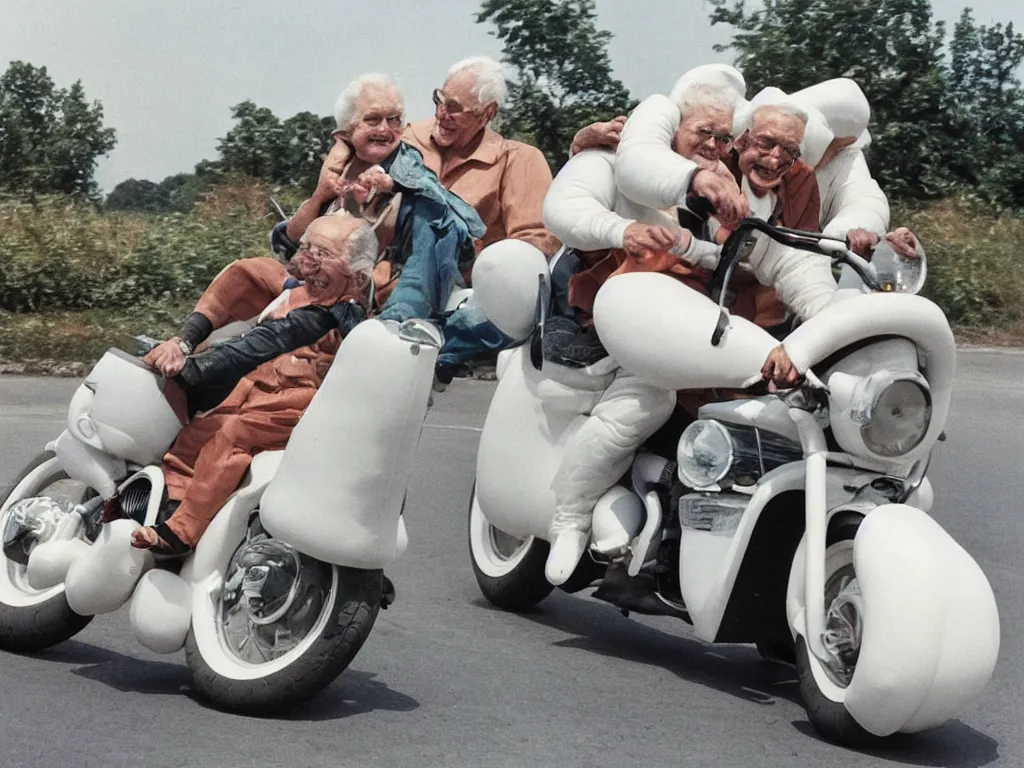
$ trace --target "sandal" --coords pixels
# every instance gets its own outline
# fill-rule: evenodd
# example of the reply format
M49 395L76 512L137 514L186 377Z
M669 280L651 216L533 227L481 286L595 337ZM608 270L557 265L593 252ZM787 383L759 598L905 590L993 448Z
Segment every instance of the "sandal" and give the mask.
M165 522L154 526L139 528L132 533L131 544L135 548L151 550L155 556L170 558L181 558L191 554L192 548L183 542L170 528ZM155 534L157 541L153 542L145 532L151 531Z

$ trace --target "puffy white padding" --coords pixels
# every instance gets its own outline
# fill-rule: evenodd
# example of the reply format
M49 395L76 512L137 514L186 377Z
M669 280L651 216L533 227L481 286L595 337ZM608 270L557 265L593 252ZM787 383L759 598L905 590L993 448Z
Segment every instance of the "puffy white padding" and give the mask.
M639 496L622 486L616 485L607 491L599 500L594 508L592 524L592 546L600 552L614 554L623 549L640 531L644 518L644 505Z
M164 379L156 374L138 359L118 349L110 349L96 364L72 399L68 419L69 431L78 439L113 456L143 465L158 463L181 429L181 423L163 394Z
M26 572L27 578L31 587L38 590L50 589L64 582L73 563L90 551L90 545L79 539L43 542L35 547L31 552Z
M653 273L631 273L610 278L598 291L594 307L595 326L607 351L622 367L650 385L670 390L719 387L740 389L761 379L761 369L769 353L779 343L764 330L741 317L730 316L729 326L717 347L710 342L719 317L719 308L708 297L665 275Z
M472 278L475 298L487 318L507 336L519 340L528 336L534 327L536 306L539 286L541 278L550 285L550 276L547 261L543 253L532 245L521 240L507 239L492 244L481 251L474 264Z
M157 654L169 654L177 652L183 647L191 623L192 595L191 586L179 576L165 570L151 570L143 576L135 589L130 611L130 620L136 638L142 646Z
M837 138L852 138L859 137L867 130L871 114L870 105L865 95L856 82L848 78L833 78L795 92L789 97L799 104L816 108L823 115L831 130Z
M132 532L140 526L132 520L116 520L103 526L99 535L89 551L72 563L65 581L65 590L68 603L72 610L83 616L96 615L113 612L122 607L131 597L138 581L144 573L154 566L154 558L150 551L132 547L130 541Z
M693 68L682 75L675 83L668 97L682 110L685 96L695 87L704 86L719 92L724 96L738 102L745 97L746 89L746 84L742 74L733 67L722 64L706 64Z
M382 568L396 559L398 523L433 382L434 368L442 337L433 327L429 343L400 339L398 323L369 320L358 325L343 341L326 378L289 439L277 472L260 501L262 523L269 532L307 554L328 563L367 569Z

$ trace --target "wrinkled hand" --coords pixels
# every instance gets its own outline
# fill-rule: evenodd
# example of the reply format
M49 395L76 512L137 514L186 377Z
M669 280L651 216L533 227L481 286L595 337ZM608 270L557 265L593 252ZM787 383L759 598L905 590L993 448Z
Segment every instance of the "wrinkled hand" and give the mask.
M394 185L393 179L379 167L375 167L363 172L355 181L342 182L342 194L351 194L359 205L365 204L372 194L376 192L390 192Z
M918 240L911 230L905 227L901 227L889 233L885 237L886 241L890 244L895 252L905 258L914 258L918 257L920 245Z
M583 128L577 132L573 140L570 151L572 155L586 149L597 148L614 149L618 146L623 128L627 118L620 115L610 121L593 123Z
M860 256L869 259L873 249L879 241L879 237L873 233L863 229L854 229L847 233L847 241L849 249Z
M626 251L633 253L641 253L651 251L665 251L670 249L680 241L682 234L682 230L675 230L667 226L653 225L647 225L634 222L626 228L623 239L623 246Z
M712 170L700 168L694 173L691 183L691 194L707 199L715 209L715 215L723 227L732 230L738 226L742 219L750 214L749 204L731 175L723 174L719 169Z
M186 362L185 356L178 344L180 337L174 337L171 339L163 342L154 348L142 358L143 362L165 377L172 378L178 375L184 367Z
M772 392L791 387L799 381L800 375L783 345L779 345L770 352L761 371L763 379L769 383L768 390Z

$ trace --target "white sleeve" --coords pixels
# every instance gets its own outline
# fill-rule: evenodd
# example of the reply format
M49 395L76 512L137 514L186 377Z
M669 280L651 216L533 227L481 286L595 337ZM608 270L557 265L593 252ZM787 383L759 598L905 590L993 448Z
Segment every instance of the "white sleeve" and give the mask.
M828 258L782 245L761 234L749 257L749 262L758 281L767 286L774 287L781 302L803 322L821 310L830 302L837 287Z
M633 221L617 214L613 211L616 196L614 172L614 156L611 152L599 150L585 150L572 157L556 175L544 199L542 216L545 228L567 246L586 251L622 247L625 230Z
M822 208L823 234L842 240L851 229L864 229L882 237L887 233L890 221L890 211L887 199L877 182L872 178L862 152L857 149L845 158L842 154L831 161L837 164L834 174L828 181Z
M677 154L672 148L673 138L681 120L679 108L667 97L657 94L642 101L629 117L622 131L616 155L615 170L616 185L624 196L635 203L660 210L684 204L697 164Z

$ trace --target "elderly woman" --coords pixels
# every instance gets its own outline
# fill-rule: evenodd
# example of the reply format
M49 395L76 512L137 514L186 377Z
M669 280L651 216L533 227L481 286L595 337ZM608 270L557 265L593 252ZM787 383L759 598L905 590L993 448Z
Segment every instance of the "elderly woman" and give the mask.
M300 207L294 216L276 227L271 237L276 251L289 259L300 249L294 238L300 238L312 221L329 212L344 211L374 226L379 245L373 276L374 289L368 310L386 320L435 317L442 311L454 285L460 261L470 261L475 253L473 241L485 231L483 225L473 208L441 186L434 175L423 166L419 153L400 141L404 106L398 87L386 75L370 74L356 78L340 95L336 110L339 144L346 146L340 164L326 163L316 193ZM265 320L257 328L186 361L186 356L212 334L211 320L198 311L188 319L179 336L162 345L154 365L166 376L180 375L193 390L208 393L223 392L258 365L291 350L311 344L346 320L345 308L300 307L282 317ZM253 303L240 293L236 298L242 308Z
M265 258L244 259L226 268L203 293L192 316L204 317L212 329L259 313L261 323L311 308L328 314L328 308L345 307L337 319L339 326L309 344L262 364L236 383L221 403L223 382L213 381L206 389L181 379L188 401L188 416L208 401L220 403L186 425L164 458L163 467L172 515L158 526L136 529L131 544L164 555L183 555L193 549L208 525L236 488L256 453L282 449L322 381L345 333L366 314L364 306L378 245L371 228L358 218L344 214L317 219L308 227L288 271L304 283L288 289L289 275L277 259ZM179 343L174 339L156 348L143 359L160 370L170 370ZM219 355L217 347L204 355Z

